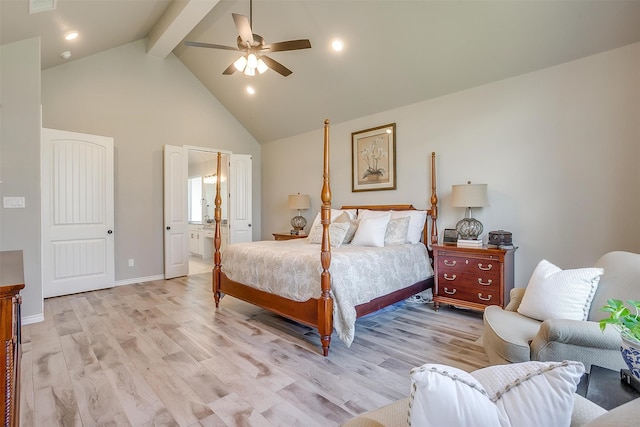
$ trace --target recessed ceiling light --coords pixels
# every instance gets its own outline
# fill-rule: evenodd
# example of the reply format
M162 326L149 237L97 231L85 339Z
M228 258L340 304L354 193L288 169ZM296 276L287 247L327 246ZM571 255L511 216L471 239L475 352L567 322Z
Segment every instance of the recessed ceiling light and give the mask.
M344 46L344 44L342 40L338 39L334 39L331 44L333 50L337 52L339 52L343 50Z
M70 41L76 39L78 36L79 35L77 31L72 31L70 32L69 32L64 36L66 40Z
M253 87L251 86L247 86L246 89L247 93L249 93L251 95L255 94L255 91Z
M69 51L65 51L60 54L60 57L66 60L70 58L71 56L71 52Z

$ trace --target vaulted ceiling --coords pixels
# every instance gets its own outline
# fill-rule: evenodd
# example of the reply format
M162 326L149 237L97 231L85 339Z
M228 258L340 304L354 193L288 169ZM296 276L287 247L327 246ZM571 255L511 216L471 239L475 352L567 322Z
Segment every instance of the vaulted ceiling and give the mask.
M306 38L311 41L312 49L268 54L294 72L286 78L270 70L253 78L238 73L228 76L221 73L239 56L238 52L184 46L184 40L235 46L237 33L231 13L250 15L250 1L243 0L56 0L55 10L29 14L29 0L0 0L0 42L4 44L36 36L41 36L43 70L143 38L148 38L148 54L163 57L173 52L186 66L259 142L265 143L319 128L325 117L336 123L373 114L562 63L640 41L640 0L504 0L500 1L364 0L253 0L253 32L264 37L267 43ZM337 37L344 41L345 49L337 54L330 49L330 42ZM79 30L80 36L73 42L64 41L63 34L71 30ZM68 49L72 56L66 60L59 55ZM245 91L250 84L257 92L251 96ZM35 5L52 0L31 0Z

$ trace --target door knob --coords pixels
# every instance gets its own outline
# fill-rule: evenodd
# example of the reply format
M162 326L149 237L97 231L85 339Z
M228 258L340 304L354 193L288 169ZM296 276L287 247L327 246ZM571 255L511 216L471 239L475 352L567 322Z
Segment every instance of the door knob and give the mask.
M166 230L170 230L171 228L172 227L168 226L167 225Z
M108 234L112 234L114 232L112 230L108 230L107 232Z

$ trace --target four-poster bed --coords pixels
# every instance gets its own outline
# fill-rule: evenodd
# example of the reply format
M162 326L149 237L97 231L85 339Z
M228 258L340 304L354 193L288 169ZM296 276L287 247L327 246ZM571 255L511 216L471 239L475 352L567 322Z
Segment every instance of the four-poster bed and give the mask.
M387 205L343 206L340 212L385 211L398 215L424 213L424 224L421 234L422 243L370 248L345 246L333 248L333 266L330 230L332 212L329 167L329 120L324 120L324 148L323 183L321 193L322 206L320 214L321 234L319 265L317 245L313 245L305 239L255 242L231 245L226 248L224 270L220 248L221 201L219 180L216 185L213 286L214 302L218 308L222 294L229 295L269 310L277 314L318 329L324 357L328 355L334 324L341 339L350 345L352 338L355 319L405 299L434 285L428 243L437 244L437 198L435 180L435 152L431 159L431 208L425 211L418 211L410 205ZM365 276L362 270L377 270L365 273L379 275L359 278L365 282L354 284L358 278L349 278L350 260L360 256L358 271L350 276ZM291 274L295 289L277 290L279 283L288 268L295 269ZM221 155L218 154L218 170L221 165ZM310 274L302 274L306 269ZM313 265L309 266L311 256ZM253 277L262 273L267 275ZM388 264L395 261L397 265Z

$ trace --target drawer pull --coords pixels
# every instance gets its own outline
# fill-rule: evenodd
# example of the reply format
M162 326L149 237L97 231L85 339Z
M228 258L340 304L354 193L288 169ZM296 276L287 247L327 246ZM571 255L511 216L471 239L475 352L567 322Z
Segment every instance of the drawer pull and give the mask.
M488 264L487 267L483 267L483 265L482 263L478 263L478 267L479 269L484 271L488 271L492 269L492 264Z
M443 278L446 280L452 281L455 280L457 276L454 274L450 277L446 274L448 273L444 273Z
M478 278L478 283L483 286L490 286L492 283L492 279L490 279L486 282L484 282L483 283L482 278Z
M492 297L492 295L487 296L489 297L484 298L482 295L482 293L478 293L478 298L481 300L486 301L490 301Z
M449 291L448 288L444 287L443 291L445 291L443 292L449 295L454 295L457 291L458 290L454 288L452 291Z
M443 262L446 266L452 267L456 265L456 261L454 260L450 262L449 261L445 259Z

